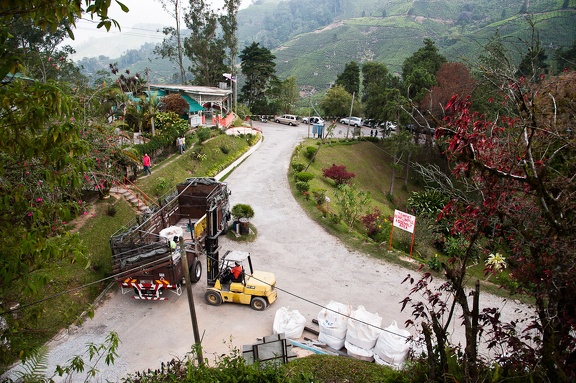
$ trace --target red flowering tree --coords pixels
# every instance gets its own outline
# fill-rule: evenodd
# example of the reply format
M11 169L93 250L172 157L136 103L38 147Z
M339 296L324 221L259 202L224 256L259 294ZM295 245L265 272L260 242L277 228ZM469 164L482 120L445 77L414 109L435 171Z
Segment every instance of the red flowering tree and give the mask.
M415 284L414 291L424 292L429 297L428 305L406 299L404 305L410 304L417 318L432 318L423 324L424 332L430 339L433 332L438 343L446 343L445 324L437 319L451 307L443 298L450 294L462 310L466 336L463 363L467 382L478 378L477 342L481 333L489 338L489 348L502 347L498 362L510 371L523 374L527 372L543 381L568 382L576 379L576 235L576 136L571 125L576 107L576 72L569 72L556 77L531 79L500 77L505 100L499 107L508 114L491 118L475 113L469 100L454 96L447 105L450 115L445 121L445 126L437 131L437 139L445 138L447 159L452 166L452 175L467 185L444 207L441 217L453 221L452 233L468 239L468 248L461 256L453 258L443 267L447 280L444 290L447 294L432 291L428 286L429 274ZM530 295L534 300L534 314L528 323L515 322L502 323L497 309L479 307L479 282L472 294L466 294L463 284L473 248L480 243L487 252L500 252L518 292ZM446 355L441 355L439 373L447 372ZM487 273L496 271L487 261Z
M322 169L324 177L329 178L333 180L337 186L348 183L351 179L355 177L355 174L347 171L345 165L337 165L333 164L331 167Z

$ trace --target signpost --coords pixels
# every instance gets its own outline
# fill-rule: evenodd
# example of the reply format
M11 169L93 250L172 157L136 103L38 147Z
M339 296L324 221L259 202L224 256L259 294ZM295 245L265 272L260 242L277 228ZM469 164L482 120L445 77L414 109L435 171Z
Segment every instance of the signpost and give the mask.
M412 237L410 249L410 257L412 257L412 253L415 235L416 217L398 210L395 210L394 215L393 225L391 231L390 238L389 251L392 247L392 242L394 227L397 227L408 232L412 233Z

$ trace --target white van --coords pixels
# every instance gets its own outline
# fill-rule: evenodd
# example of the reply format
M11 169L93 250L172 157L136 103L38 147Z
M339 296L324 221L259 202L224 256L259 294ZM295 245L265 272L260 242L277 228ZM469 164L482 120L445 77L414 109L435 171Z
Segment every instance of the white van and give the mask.
M299 123L298 116L293 115L289 114L286 114L275 118L274 122L279 123L286 124L291 126L295 126L299 125Z

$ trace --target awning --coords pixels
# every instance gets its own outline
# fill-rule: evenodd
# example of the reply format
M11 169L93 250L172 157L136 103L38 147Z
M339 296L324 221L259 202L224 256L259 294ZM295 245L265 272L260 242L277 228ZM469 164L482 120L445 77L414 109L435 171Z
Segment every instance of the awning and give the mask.
M198 102L185 93L180 93L183 98L188 102L189 106L189 112L194 113L201 111L205 110L204 109Z

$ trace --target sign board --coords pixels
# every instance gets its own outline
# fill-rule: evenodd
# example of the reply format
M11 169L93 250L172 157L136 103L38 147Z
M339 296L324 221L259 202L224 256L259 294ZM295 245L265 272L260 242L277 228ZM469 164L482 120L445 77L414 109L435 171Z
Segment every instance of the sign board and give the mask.
M393 226L394 226L411 233L414 233L416 221L416 217L412 215L402 212L398 210L395 210L394 215Z

